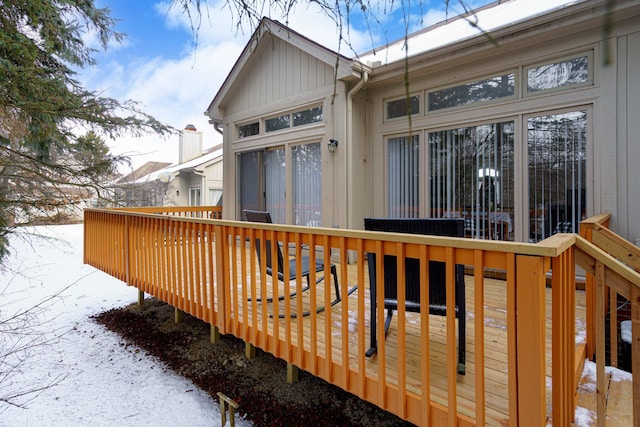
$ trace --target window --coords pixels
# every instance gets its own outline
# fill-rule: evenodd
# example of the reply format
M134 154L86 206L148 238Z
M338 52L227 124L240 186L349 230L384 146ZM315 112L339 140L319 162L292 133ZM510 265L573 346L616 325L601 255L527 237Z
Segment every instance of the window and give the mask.
M293 113L293 125L294 127L312 123L321 122L323 119L323 115L322 106L318 106L320 107L316 107L300 111Z
M265 120L265 132L272 132L284 129L289 129L292 125L295 127L318 122L322 122L323 119L322 106L319 106L283 115Z
M412 115L420 113L420 98L417 94L408 98L404 97L400 99L395 100L386 102L386 118L390 119Z
M465 218L466 234L470 237L506 240L513 240L514 180L514 122L505 122L468 127L429 133L429 195L431 216L436 218L451 217Z
M293 220L295 225L311 226L318 227L322 225L321 216L322 207L321 203L322 197L321 150L321 143L313 143L311 144L297 145L292 147L292 174L293 196Z
M511 73L469 83L428 93L428 110L432 111L501 98L514 95L515 79L515 74Z
M255 122L248 124L239 126L238 129L238 138L242 138L260 134L259 126L259 122Z
M560 62L551 63L527 69L527 92L530 93L585 83L589 81L589 57L587 55Z
M214 189L210 188L209 191L209 205L214 206L222 206L222 200L223 190L221 189Z
M288 128L290 127L290 117L289 114L277 117L265 120L265 131L270 132Z
M190 187L189 190L189 206L201 206L201 189L198 187Z
M388 217L393 218L417 218L419 215L419 193L420 189L419 180L419 156L420 152L419 137L415 135L410 138L407 136L392 138L388 139Z
M527 119L529 180L529 238L533 243L560 232L578 233L579 229L579 222L586 217L586 149L587 115L586 110L562 114L555 114L535 117Z

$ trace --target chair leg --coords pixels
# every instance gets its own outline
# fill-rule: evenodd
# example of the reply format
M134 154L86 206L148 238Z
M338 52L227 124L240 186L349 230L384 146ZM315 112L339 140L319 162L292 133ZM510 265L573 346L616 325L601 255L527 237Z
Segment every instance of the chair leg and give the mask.
M365 354L367 358L371 356L377 352L377 338L375 335L377 332L375 317L376 316L374 311L372 308L371 317L371 327L370 334L371 332L370 343L370 347ZM385 338L389 329L393 314L393 309L389 308L387 310L387 315L385 319Z
M459 313L458 324L458 374L465 375L466 369L466 346L465 342L466 328L466 322L465 318L466 316L464 312Z
M339 286L338 278L337 273L337 269L335 265L331 265L331 274L333 275L334 283L335 288L336 298L332 304L331 303L332 306L341 301Z
M385 321L385 338L388 333L393 314L393 309L389 308L387 310L387 315Z

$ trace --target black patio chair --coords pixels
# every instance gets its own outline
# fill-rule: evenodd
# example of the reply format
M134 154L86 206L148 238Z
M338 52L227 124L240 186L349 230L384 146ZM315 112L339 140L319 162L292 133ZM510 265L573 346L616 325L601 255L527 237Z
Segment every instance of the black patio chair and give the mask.
M314 268L317 273L325 270L325 265L322 259L316 259L313 263L308 256L302 256L300 260L301 266L301 271L297 270L297 258L292 258L288 259L289 265L289 279L294 280L299 276L307 279L307 285L302 289L302 293L310 288L310 277L311 269ZM264 223L272 223L270 215L268 211L243 210L243 214L246 221ZM271 241L266 239L266 254L265 258L267 274L274 278L274 266L272 258ZM284 258L280 246L276 241L277 263L277 279L284 282ZM341 301L336 265L330 263L330 272L333 277L335 288L335 299L331 302L331 306L333 306ZM259 239L256 239L256 251L260 264L262 261ZM317 314L324 311L325 307L323 306L316 309ZM320 283L324 278L324 276L316 280L316 284ZM294 292L289 295L292 298L296 296L298 292ZM277 298L281 301L284 300L285 296L282 295ZM302 316L308 316L311 312L305 311ZM272 298L268 298L267 301L272 303ZM293 313L291 317L297 317Z
M434 218L406 219L364 218L365 230L376 231L458 237L464 237L465 227L463 219L446 219ZM455 309L458 320L458 373L465 375L465 343L466 325L464 271L464 266L456 263L455 270ZM429 261L429 314L446 316L446 273L445 262ZM388 332L394 310L398 310L397 291L398 287L397 278L397 256L384 255L384 305L387 310L387 314L385 322L385 337ZM418 259L405 257L405 311L420 312L420 267ZM372 356L377 350L376 289L376 253L368 253L371 305L371 325L370 348L365 355Z

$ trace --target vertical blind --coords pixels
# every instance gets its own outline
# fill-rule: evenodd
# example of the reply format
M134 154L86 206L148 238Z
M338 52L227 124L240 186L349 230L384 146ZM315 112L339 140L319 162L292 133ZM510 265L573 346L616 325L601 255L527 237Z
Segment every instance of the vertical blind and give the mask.
M417 218L419 215L419 193L420 189L419 180L419 158L420 148L418 135L413 135L411 138L407 136L397 137L388 139L388 217L393 218Z
M311 143L313 144L298 145L292 147L293 218L295 225L313 226L318 227L322 225L321 218L322 185L321 164L321 147L320 143Z
M541 116L528 119L527 124L528 135L529 203L530 216L529 227L529 240L538 241L560 232L577 233L579 229L579 222L586 217L586 168L587 146L586 140L587 124L587 111L574 112Z
M429 133L428 164L430 216L438 218L454 217L465 219L466 234L470 237L504 240L513 240L514 180L514 122L505 122L439 131Z
M285 148L278 148L265 151L265 209L271 213L272 222L282 224L286 223L286 201L285 197L286 189L286 175L285 152Z

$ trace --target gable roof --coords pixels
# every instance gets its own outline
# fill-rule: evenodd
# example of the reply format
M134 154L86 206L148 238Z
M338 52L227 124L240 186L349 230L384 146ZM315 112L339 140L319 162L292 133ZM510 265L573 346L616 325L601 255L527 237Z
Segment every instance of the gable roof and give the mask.
M337 78L341 79L351 74L351 66L352 60L312 40L289 28L277 21L264 17L251 37L223 83L204 114L213 117L220 117L218 107L227 95L234 82L241 74L251 57L261 44L267 42L265 35L271 35L297 47L308 54L329 65L334 68L338 63L338 71Z
M156 172L169 166L172 163L161 162L149 161L144 164L130 173L116 181L116 184L128 184L135 183L155 172Z
M170 166L162 170L161 172L166 172L175 174L182 172L189 172L194 170L198 170L200 166L206 166L211 163L215 163L216 160L222 159L223 153L222 145L217 145L206 151L202 155L183 163Z

